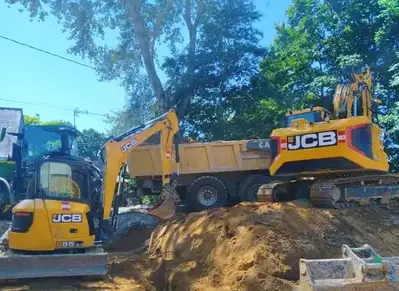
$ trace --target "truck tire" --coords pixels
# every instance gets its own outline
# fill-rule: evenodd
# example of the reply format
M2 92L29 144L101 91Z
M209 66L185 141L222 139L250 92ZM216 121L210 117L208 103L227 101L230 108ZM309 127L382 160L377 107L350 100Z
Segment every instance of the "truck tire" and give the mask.
M188 206L194 210L201 210L215 208L223 206L226 202L228 197L228 192L227 188L223 182L217 178L212 176L203 176L193 181L188 188L187 195Z
M269 183L271 181L270 177L264 175L256 174L248 177L241 183L238 190L238 194L242 202L243 201L256 202L257 200L257 192L261 185Z

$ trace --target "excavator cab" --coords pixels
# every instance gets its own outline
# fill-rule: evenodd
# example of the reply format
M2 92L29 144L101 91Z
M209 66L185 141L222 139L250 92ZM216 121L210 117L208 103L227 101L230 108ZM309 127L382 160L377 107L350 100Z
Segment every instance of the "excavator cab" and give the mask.
M324 108L320 107L313 107L313 108L301 110L294 111L290 111L286 114L285 121L285 125L287 128L292 127L298 127L299 125L319 123L328 120L330 117L330 112Z

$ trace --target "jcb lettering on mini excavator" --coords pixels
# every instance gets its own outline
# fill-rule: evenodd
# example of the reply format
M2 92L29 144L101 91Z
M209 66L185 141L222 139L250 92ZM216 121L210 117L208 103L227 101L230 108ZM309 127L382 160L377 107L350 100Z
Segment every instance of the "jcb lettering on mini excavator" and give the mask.
M52 222L55 223L78 223L82 222L82 215L80 214L54 214L52 217Z
M302 135L290 136L288 138L288 150L296 150L312 148L320 147L331 146L337 145L337 131L324 131L326 132L312 133Z

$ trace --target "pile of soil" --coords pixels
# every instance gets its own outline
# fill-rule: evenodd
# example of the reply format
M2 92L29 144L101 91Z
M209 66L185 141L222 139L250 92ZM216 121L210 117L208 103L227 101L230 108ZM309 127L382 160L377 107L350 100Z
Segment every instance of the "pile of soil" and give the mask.
M154 231L149 251L151 258L162 258L167 266L168 271L165 284L173 290L292 290L294 282L299 279L299 258L315 259L320 258L334 258L341 257L341 245L346 244L353 247L368 243L384 256L399 255L399 216L379 208L371 209L327 210L311 208L306 203L296 203L278 204L254 204L244 203L232 208L190 214L183 219L160 226Z
M380 209L382 208L366 209L328 210L310 208L306 202L300 202L281 204L243 203L231 208L225 208L189 214L158 226L153 232L149 240L150 231L135 230L118 246L109 251L109 277L103 280L92 281L74 278L29 280L12 286L2 286L4 290L23 290L24 286L30 290L40 290L55 288L59 290L99 289L114 290L243 290L268 290L277 291L292 290L299 276L299 258L336 258L341 256L341 245L346 244L353 247L368 243L383 256L399 256L399 211ZM139 253L133 250L138 248L137 240L150 244L146 252Z

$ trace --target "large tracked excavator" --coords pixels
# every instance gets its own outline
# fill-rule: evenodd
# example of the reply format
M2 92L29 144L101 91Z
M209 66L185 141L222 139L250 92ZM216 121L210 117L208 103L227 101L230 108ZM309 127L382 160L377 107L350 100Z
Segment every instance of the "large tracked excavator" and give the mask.
M353 82L338 85L334 96L332 113L321 107L316 107L303 110L289 112L286 116L286 127L273 130L271 135L272 163L269 170L272 176L282 178L260 187L258 193L258 200L277 201L288 201L302 198L309 199L314 207L337 208L354 207L364 205L394 205L399 204L399 175L389 173L388 157L384 151L381 128L373 122L373 109L376 101L373 98L372 78L369 67L361 73L353 74Z
M176 156L178 160L177 144L175 136L179 129L177 115L173 109L159 117L106 142L101 152L104 164L104 173L90 162L73 155L67 150L47 153L37 164L34 178L28 190L28 196L13 208L12 225L2 238L3 252L0 256L0 279L13 279L43 277L102 275L107 274L107 254L103 248L104 243L112 241L115 226L114 222L118 215L118 192L116 188L120 189L117 180L122 181L121 176L131 150L145 141L154 134L160 133L161 142L162 180L163 189L157 205L146 213L161 219L168 219L174 216L179 198L175 190L176 176L171 173L171 159L175 144Z

